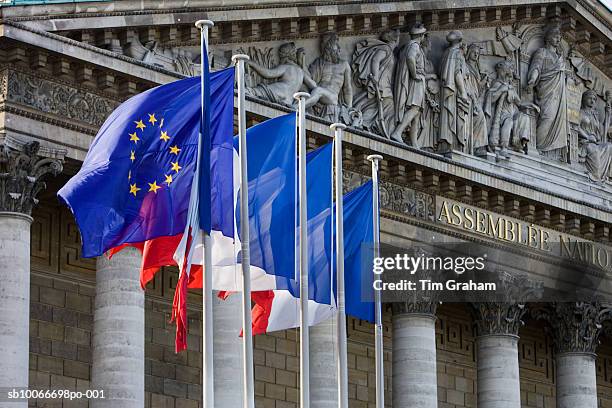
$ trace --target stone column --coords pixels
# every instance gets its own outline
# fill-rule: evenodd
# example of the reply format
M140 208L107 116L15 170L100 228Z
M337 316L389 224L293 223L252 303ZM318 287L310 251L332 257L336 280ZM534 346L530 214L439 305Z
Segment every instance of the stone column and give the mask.
M14 139L7 138L0 140L0 354L1 358L0 381L0 388L28 388L29 350L30 272L30 227L32 222L31 209L38 201L35 196L46 186L42 179L49 174L57 175L62 171L63 153L59 152L55 158L50 150L41 151L38 142L22 143ZM7 404L11 407L27 407L27 401Z
M310 328L310 378L311 406L319 408L338 408L337 352L336 341L335 316Z
M556 372L557 388L556 392L557 408L594 408L598 407L597 400L595 354L602 328L603 321L610 318L610 309L604 309L597 303L573 302L555 303L548 309L540 312L535 316L547 319L552 328L556 357Z
M482 408L521 408L518 350L518 332L522 323L521 318L525 315L526 308L522 305L502 303L478 303L474 305L476 312L476 322L478 330L477 345L477 407Z
M214 360L214 383L215 407L241 407L243 403L243 363L242 340L239 336L242 328L242 303L240 293L236 293L229 296L226 300L222 300L215 296L213 300Z
M96 287L92 347L92 389L103 390L106 398L91 400L93 408L140 408L144 406L144 292L140 286L139 278L141 261L140 253L135 248L125 248L110 259L103 255L98 258L96 272Z
M392 404L394 408L437 408L437 390L435 318L436 302L427 303L393 303L393 333L392 340L393 344L392 363Z

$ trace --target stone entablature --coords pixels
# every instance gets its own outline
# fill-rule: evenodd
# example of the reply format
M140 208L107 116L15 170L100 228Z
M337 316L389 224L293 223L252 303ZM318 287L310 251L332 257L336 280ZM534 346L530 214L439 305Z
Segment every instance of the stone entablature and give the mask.
M354 127L347 132L347 154L353 157L350 165L367 170L361 157L372 151L386 152L386 157L381 164L381 176L395 185L409 185L432 193L454 198L486 208L581 236L587 239L607 240L609 235L608 213L610 206L609 185L591 183L578 169L567 173L573 177L568 184L561 181L565 175L562 165L543 159L512 153L513 158L499 162L483 160L467 154L454 153L452 161L432 152L422 151L388 142L365 129ZM67 38L26 27L18 23L5 23L3 34L12 40L5 43L4 51L8 63L17 68L27 68L27 75L40 80L53 82L52 86L61 89L75 85L73 90L67 90L77 102L77 108L94 95L96 100L118 103L134 93L152 86L180 78L179 74L121 55ZM506 61L503 37L510 41L514 27L484 21L482 26L470 26L464 35L471 40L505 34L495 47L492 40L486 44L478 44L489 69L494 61ZM347 32L321 38L331 47L337 40L345 55L356 51L358 42L362 44L361 51L371 51L376 44L384 46L374 33L379 33L384 26L371 26L367 38L355 38ZM58 116L70 119L59 126L67 126L71 120L82 121L84 133L93 134L103 115L95 112L79 115L79 108L66 115L45 111L45 101L34 101L28 115L38 111L58 122ZM601 98L605 76L590 62L583 58L575 64L582 67L581 76L591 75L592 81L588 83ZM325 61L320 58L318 30L316 36L297 35L307 47L305 58L315 66L318 59L325 68ZM437 44L437 56L443 51L446 33L453 27L463 27L453 19L453 24L447 23L440 32L430 34L431 41ZM270 106L278 113L288 109L256 98L249 102L249 110L257 116L263 107ZM539 165L546 176L540 180L528 181L521 170L527 166L536 169ZM532 48L537 49L543 31L540 25L525 25L533 38L540 38ZM213 52L230 55L234 47L218 44L213 47ZM355 100L368 92L355 81L352 85ZM563 10L550 6L540 7L540 12L565 15ZM402 213L406 204L392 199L395 212ZM518 57L521 64L529 64L529 53ZM262 79L253 74L249 79L254 87ZM321 138L326 139L330 133L317 131ZM529 5L530 14L537 9L536 5ZM406 25L410 20L405 14L402 21ZM270 48L267 55L273 56L275 48ZM353 59L349 65L352 71L355 62ZM407 34L400 34L403 42ZM423 203L425 195L418 195ZM379 21L370 16L368 21ZM139 31L138 40L144 39ZM392 24L387 17L385 24ZM11 106L5 102L5 110ZM579 106L575 113L580 116ZM154 31L161 28L153 25ZM377 138L382 143L373 143ZM16 115L27 115L23 111ZM549 173L554 180L547 179ZM396 188L392 194L399 194ZM600 99L598 109L602 109ZM407 131L404 140L408 139Z
M612 100L606 51L610 46L610 21L587 3L572 7L562 2L545 5L531 3L464 9L425 10L419 2L360 5L315 5L311 7L262 5L250 8L253 13L242 13L249 8L239 5L206 9L207 15L220 23L211 31L212 59L216 68L226 66L232 53L243 52L251 55L250 71L247 81L251 94L261 99L291 105L294 91L307 88L314 95L307 102L313 113L330 121L340 120L354 127L425 150L461 157L461 153L480 156L499 162L511 160L514 152L551 162L562 162L598 183L607 182L612 166L612 144L607 141L612 128ZM164 69L190 75L198 73L198 32L191 24L197 9L144 11L129 5L118 10L113 8L97 13L95 8L70 16L56 16L50 19L15 14L13 18L36 28L40 27ZM92 18L105 20L104 28L93 30L82 24ZM257 19L262 10L277 10L273 18ZM139 23L146 15L155 22L144 27ZM420 64L416 74L407 69L416 61ZM600 20L584 19L586 9ZM244 44L235 50L234 37ZM397 27L412 34L399 34Z

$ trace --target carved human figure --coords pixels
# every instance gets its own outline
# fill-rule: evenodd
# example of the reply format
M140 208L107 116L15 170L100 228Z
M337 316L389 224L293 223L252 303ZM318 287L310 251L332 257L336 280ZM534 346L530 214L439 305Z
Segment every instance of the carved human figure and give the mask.
M604 130L603 135L607 138L612 138L612 91L608 89L605 93L605 109L604 126Z
M486 93L484 106L484 110L489 128L489 146L491 151L497 151L499 156L504 157L508 157L508 148L512 145L519 147L528 141L530 136L528 130L530 126L529 117L520 111L521 100L515 87L513 82L514 76L514 65L508 61L503 61L496 64L495 68L497 76Z
M545 46L537 50L532 57L528 72L527 91L531 92L535 88L535 103L540 107L540 114L538 118L536 132L536 145L538 150L542 155L554 159L561 159L567 147L569 130L567 116L566 75L566 58L561 47L561 33L558 27L554 26L547 31L545 38Z
M422 43L422 47L425 57L425 67L426 87L425 102L423 107L423 111L420 117L420 129L418 137L418 142L422 150L434 151L437 143L440 110L438 101L440 88L435 66L429 57L429 53L431 46L431 42L427 33Z
M352 66L355 83L366 91L355 97L354 107L362 113L363 127L368 130L388 138L393 125L394 118L393 99L393 79L395 64L395 57L394 52L399 40L399 31L392 29L382 33L380 39L367 39L359 42L355 47L352 60Z
M481 49L478 44L472 44L467 48L466 60L467 66L466 91L470 100L471 113L468 117L468 132L471 136L471 145L469 151L475 153L486 149L488 145L487 127L484 113L482 109L483 101L489 80L487 74L482 72L480 64L480 57Z
M418 140L420 117L424 107L426 88L425 57L422 46L426 30L422 24L418 23L410 29L411 40L400 49L395 75L395 90L394 94L395 108L395 121L396 125L390 136L394 141L403 142L402 133L409 127L410 146L419 147Z
M274 80L272 83L262 83L254 87L247 88L246 92L251 95L277 103L288 105L292 105L294 101L293 95L297 92L305 85L310 88L316 87L316 83L314 83L307 72L303 69L299 62L304 52L303 48L297 49L294 42L282 44L279 48L279 65L273 68L266 68L252 61L247 61L247 66L251 68L264 78Z
M467 92L466 80L468 68L465 59L464 49L462 40L464 35L459 31L451 31L446 38L449 45L442 56L440 76L442 89L441 94L440 133L438 150L442 153L446 153L452 150L466 151L469 136L467 122L468 115L471 110L469 96Z
M582 96L582 103L580 113L580 125L578 130L581 154L585 159L585 164L590 177L595 181L607 181L612 174L612 143L608 142L603 133L603 124L596 107L597 94L591 90L586 90Z
M338 121L342 113L342 108L349 111L353 105L353 94L351 72L351 68L348 62L341 58L341 48L336 33L327 33L322 36L320 45L321 55L310 64L309 71L313 81L317 84L310 92L311 96L306 101L306 108L312 108L318 116L331 121Z

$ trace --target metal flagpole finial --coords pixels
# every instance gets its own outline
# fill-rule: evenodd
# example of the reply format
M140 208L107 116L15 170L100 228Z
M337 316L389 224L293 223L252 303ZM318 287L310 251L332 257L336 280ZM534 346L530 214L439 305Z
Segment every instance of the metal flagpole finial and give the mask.
M205 28L210 28L214 26L214 22L210 20L198 20L197 22L196 20L195 26L201 30Z
M244 54L234 54L231 59L233 64L235 65L239 63L239 61L245 61L245 62L250 60L250 58L248 55Z
M383 158L381 155L377 154L373 154L368 156L367 155L367 160L372 161L370 162L376 163L380 160L384 159Z
M342 123L334 123L330 125L330 127L334 132L336 129L343 130L347 128L347 127L348 126Z
M298 92L294 94L293 97L298 100L303 99L309 98L311 95L307 92Z

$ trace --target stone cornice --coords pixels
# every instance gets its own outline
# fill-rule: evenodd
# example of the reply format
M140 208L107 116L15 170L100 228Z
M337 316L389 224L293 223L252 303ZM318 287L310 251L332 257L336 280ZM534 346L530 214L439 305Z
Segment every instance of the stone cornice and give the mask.
M491 2L481 0L450 3L439 1L419 1L403 2L391 0L301 1L283 3L276 0L263 0L256 3L235 1L228 2L201 0L186 1L176 0L157 4L155 9L145 8L141 2L128 2L83 3L55 5L50 13L49 6L27 6L6 8L2 9L2 16L9 19L28 21L73 18L130 16L147 15L159 15L197 13L208 13L207 18L217 17L214 21L226 21L229 12L252 11L245 17L249 19L268 18L272 14L281 18L309 17L356 13L373 13L388 12L393 8L388 5L394 4L393 11L402 12L432 10L475 9L491 6ZM608 28L612 30L612 18L605 14L605 10L600 11L588 0L566 0L561 2L553 0L523 1L519 3L511 0L498 0L495 4L499 7L520 6L538 4L564 3L573 7L580 6L597 19ZM69 29L56 27L51 23L48 30ZM170 21L166 24L176 24L182 21ZM261 16L257 11L262 10Z

